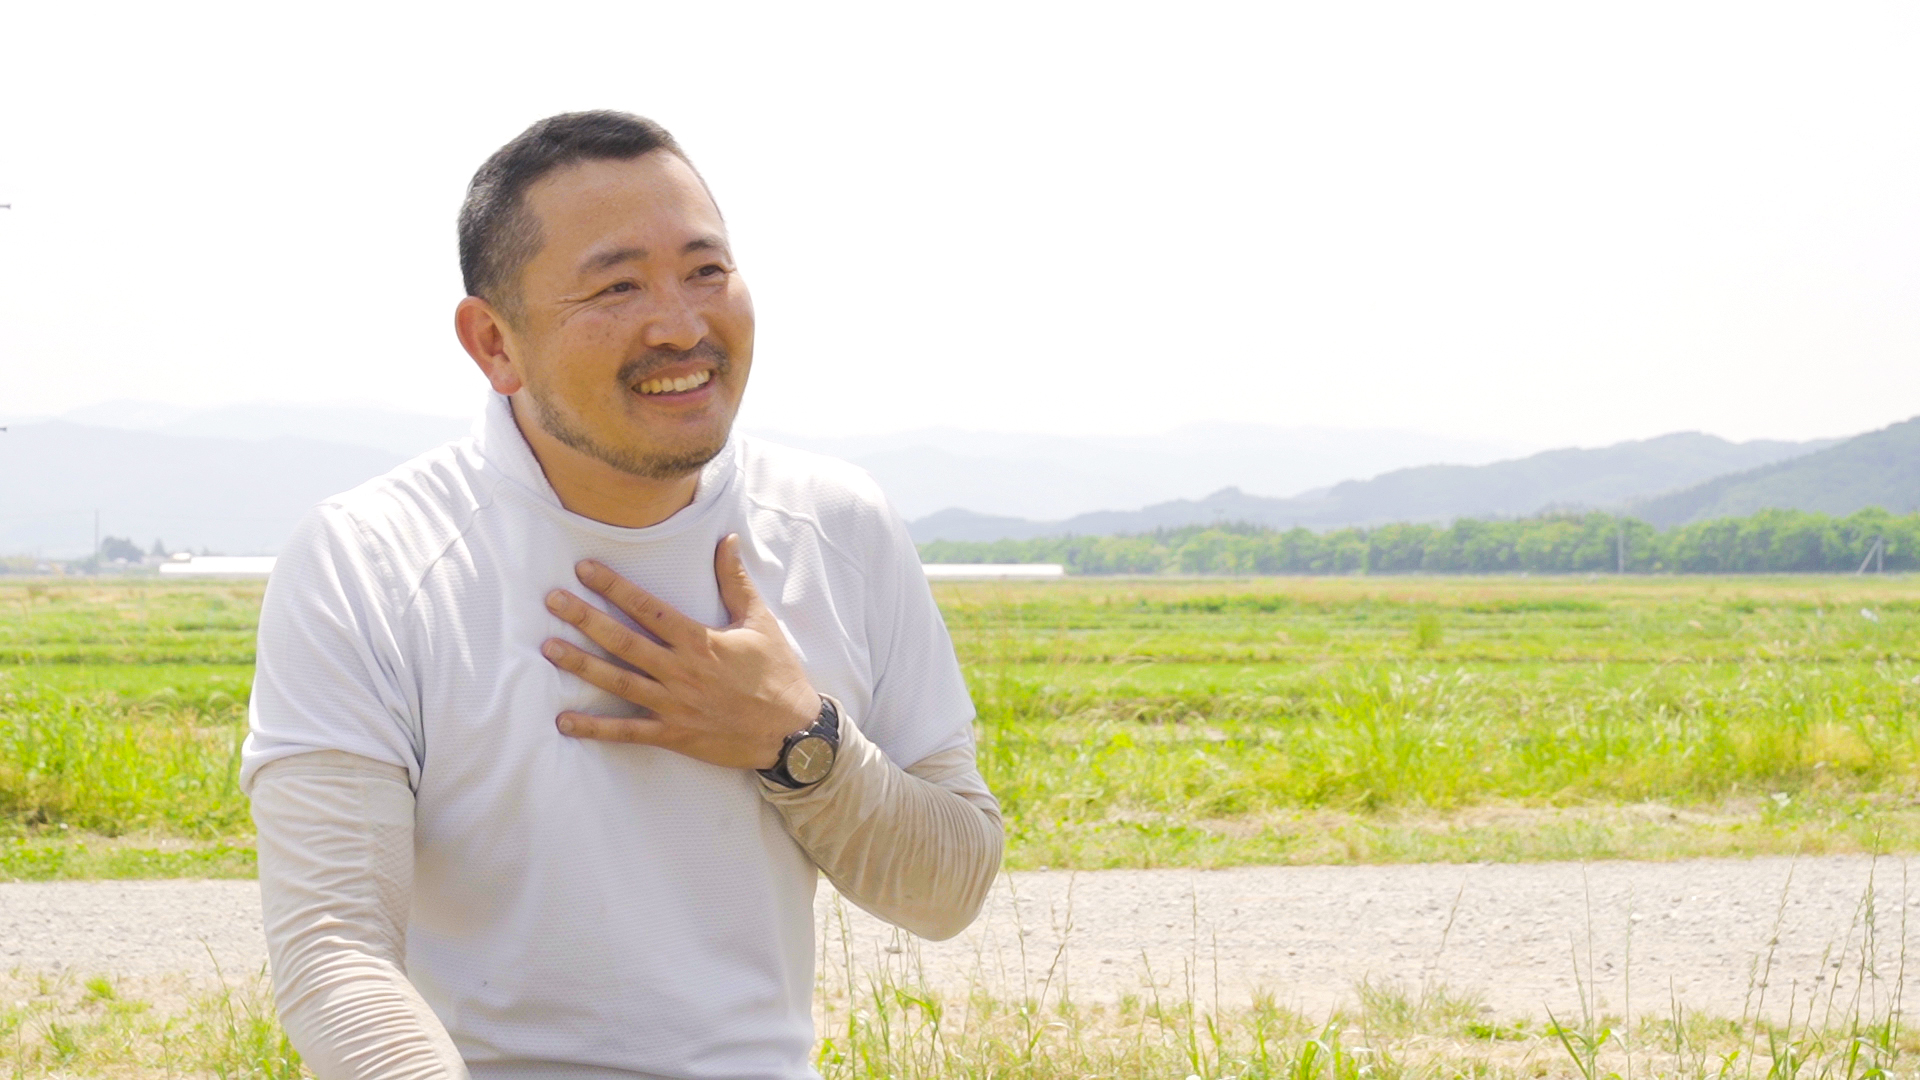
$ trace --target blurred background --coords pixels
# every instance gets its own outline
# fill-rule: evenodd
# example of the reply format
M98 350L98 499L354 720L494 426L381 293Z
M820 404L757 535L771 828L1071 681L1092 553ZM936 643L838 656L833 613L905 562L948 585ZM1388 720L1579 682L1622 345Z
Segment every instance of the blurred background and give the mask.
M726 213L760 313L757 364L741 424L749 431L854 459L876 474L922 541L1113 533L1221 522L1317 528L1601 508L1665 526L1773 506L1830 513L1920 510L1920 370L1920 12L1898 5L773 5L69 5L9 4L0 46L0 311L0 552L16 570L125 549L270 554L305 507L465 430L484 386L450 332L459 289L452 220L472 169L533 119L583 107L634 110L667 124L703 169Z

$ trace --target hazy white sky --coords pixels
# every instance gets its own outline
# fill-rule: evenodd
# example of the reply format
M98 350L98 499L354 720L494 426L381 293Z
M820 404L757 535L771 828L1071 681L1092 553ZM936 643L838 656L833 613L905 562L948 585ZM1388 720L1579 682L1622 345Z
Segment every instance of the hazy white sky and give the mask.
M1564 446L1698 428L1735 438L1843 435L1920 414L1920 7L1905 5L1352 4L552 5L78 5L13 2L0 29L0 203L0 410L0 417L52 413L105 399L360 401L425 412L467 412L483 385L449 331L459 287L451 223L467 177L486 155L532 120L556 111L607 106L649 114L673 129L707 175L727 212L761 318L748 424L809 433L890 431L930 425L1053 432L1148 432L1197 421L1410 428Z

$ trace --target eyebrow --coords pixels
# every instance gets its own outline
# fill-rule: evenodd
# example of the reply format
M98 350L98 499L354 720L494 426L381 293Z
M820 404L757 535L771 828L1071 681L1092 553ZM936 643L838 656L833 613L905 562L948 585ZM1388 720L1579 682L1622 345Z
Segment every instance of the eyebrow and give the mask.
M624 262L646 260L650 255L649 249L641 247L624 247L607 251L590 257L581 265L581 273L593 273L603 271ZM711 234L697 237L682 246L681 253L688 254L700 251L727 251L727 245L721 237Z
M605 270L621 263L629 261L645 261L649 256L648 249L640 247L625 247L605 251L590 257L582 263L580 269L582 273L593 273Z

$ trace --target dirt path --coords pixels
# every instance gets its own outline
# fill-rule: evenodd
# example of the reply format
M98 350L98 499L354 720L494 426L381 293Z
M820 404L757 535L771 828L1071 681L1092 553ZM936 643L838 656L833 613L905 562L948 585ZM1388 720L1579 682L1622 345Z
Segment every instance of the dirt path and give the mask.
M1920 880L1909 885L1902 859L1824 858L1660 863L1268 868L1203 871L1030 872L1004 877L980 923L952 943L913 943L856 910L841 920L832 891L823 888L819 906L829 978L844 981L844 956L864 978L877 970L918 971L933 984L961 988L974 979L996 993L1037 995L1053 970L1047 993L1089 998L1152 992L1212 999L1238 1002L1257 989L1317 1014L1349 999L1362 979L1405 986L1440 985L1479 996L1500 1015L1578 1014L1581 981L1589 979L1607 1010L1622 1011L1630 988L1634 1011L1667 1012L1674 997L1689 1008L1736 1016L1746 1008L1772 953L1765 1010L1783 1015L1789 996L1803 1013L1811 993L1823 1003L1837 978L1842 1005L1858 987L1884 1002L1901 972L1908 910L1920 904ZM256 886L251 881L0 884L0 970L99 972L146 980L251 976L263 965ZM1865 918L1871 877L1874 919Z

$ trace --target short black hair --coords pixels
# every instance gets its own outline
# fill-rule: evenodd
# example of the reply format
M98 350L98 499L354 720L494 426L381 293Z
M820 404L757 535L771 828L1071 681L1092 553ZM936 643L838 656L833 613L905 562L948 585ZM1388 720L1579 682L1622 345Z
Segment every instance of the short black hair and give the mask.
M596 160L631 160L655 151L665 151L691 163L669 132L654 121L625 112L597 110L556 115L538 121L495 152L472 177L458 219L459 257L464 286L469 295L483 297L513 318L518 308L517 275L542 244L539 221L524 209L525 191L544 176L569 165Z

